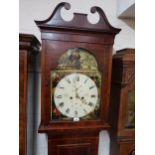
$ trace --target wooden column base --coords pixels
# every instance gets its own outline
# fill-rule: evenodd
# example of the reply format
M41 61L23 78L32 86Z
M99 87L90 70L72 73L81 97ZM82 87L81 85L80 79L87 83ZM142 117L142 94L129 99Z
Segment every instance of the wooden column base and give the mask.
M98 155L98 144L99 138L98 136L90 137L86 137L82 136L74 137L74 135L67 136L63 136L53 137L49 135L48 138L48 155Z

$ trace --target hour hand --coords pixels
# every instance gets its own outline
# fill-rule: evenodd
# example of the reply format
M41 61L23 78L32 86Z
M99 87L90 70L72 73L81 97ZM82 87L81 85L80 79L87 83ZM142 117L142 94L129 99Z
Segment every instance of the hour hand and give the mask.
M81 85L78 87L74 86L75 89L74 90L76 93L78 90L82 85Z
M78 93L76 92L78 91L75 91L75 95L77 99L80 99L80 97Z
M84 97L82 97L80 98L82 103L87 105L87 103Z

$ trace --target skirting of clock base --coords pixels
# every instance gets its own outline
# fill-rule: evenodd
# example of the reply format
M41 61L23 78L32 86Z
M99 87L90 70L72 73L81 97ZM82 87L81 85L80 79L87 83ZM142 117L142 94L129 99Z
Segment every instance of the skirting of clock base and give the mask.
M62 137L56 138L52 138L48 137L48 155L98 155L98 143L99 139L97 135L96 137L72 137L60 138Z

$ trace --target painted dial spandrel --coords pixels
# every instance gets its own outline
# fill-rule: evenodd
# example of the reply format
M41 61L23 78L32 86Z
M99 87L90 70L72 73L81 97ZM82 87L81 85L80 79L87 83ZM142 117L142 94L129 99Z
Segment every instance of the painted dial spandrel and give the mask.
M96 60L95 58L91 53L91 52L85 49L79 48L70 48L60 56L57 66L54 70L51 70L51 90L50 88L51 94L51 121L74 121L74 118L80 118L76 120L82 121L89 120L95 120L99 119L100 115L100 111L101 89L101 82L102 76L98 69L98 65ZM60 81L66 81L63 79L67 76L68 76L72 74L78 74L85 75L89 80L94 82L96 87L93 87L87 90L87 91L84 89L88 88L88 83L84 84L86 86L84 87L80 87L78 94L75 95L75 91L74 94L70 97L70 99L68 94L72 94L73 92L69 89L72 89L71 85L69 85L73 78L73 76L71 76L71 78L72 79L68 80L68 83L64 82L64 86L60 86ZM87 101L90 97L89 93L90 89L92 92L95 91L95 88L97 89L97 95L94 93L91 94L91 101ZM83 110L79 109L79 103L80 105L82 101L83 103L84 105L82 106ZM85 90L84 92L88 92L84 97L81 90ZM82 82L82 79L80 75L80 81L77 77L77 81ZM55 94L55 93L58 89L60 92L59 94ZM77 101L76 106L74 106L73 101ZM82 97L80 102L79 97L79 95L81 97ZM66 93L64 95L63 93L64 89ZM71 110L75 108L79 110ZM88 107L86 103L90 105ZM67 100L69 102L66 104ZM97 99L97 103L95 103L96 101ZM62 101L60 102L57 101Z
M98 101L98 92L97 87L95 83L92 79L85 75L80 73L74 73L67 75L63 78L60 80L55 89L54 96L54 101L57 108L62 114L68 117L73 118L79 118L87 115L93 111L94 111Z

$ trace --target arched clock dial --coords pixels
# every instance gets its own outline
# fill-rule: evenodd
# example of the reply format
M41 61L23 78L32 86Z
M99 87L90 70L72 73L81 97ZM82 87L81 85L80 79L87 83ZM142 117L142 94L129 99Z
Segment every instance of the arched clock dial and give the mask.
M70 118L78 118L83 117L87 115L91 112L93 112L97 104L98 100L98 92L97 87L94 81L89 77L83 74L79 73L74 73L67 75L60 80L55 89L54 96L54 101L57 108L62 114Z

